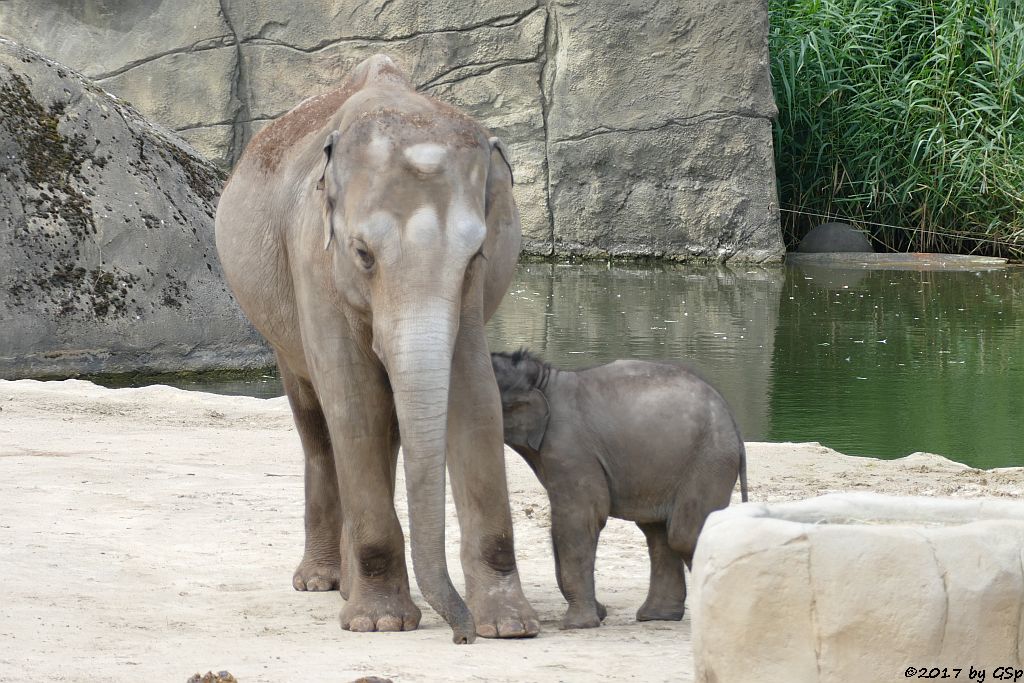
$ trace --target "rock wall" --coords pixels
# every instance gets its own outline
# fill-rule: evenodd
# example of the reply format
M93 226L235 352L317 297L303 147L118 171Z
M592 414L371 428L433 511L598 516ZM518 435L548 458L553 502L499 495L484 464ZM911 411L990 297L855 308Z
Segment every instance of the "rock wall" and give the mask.
M0 378L102 372L202 370L212 368L260 366L273 362L265 345L247 323L226 288L213 243L214 205L224 173L172 134L149 123L137 113L74 72L31 51L0 38Z
M336 85L355 64L375 52L387 52L407 70L417 86L465 109L502 137L513 154L526 251L539 254L642 255L682 259L772 261L783 254L775 189L770 119L775 113L767 57L768 14L766 0L477 0L427 4L411 0L172 0L8 0L0 3L0 33L82 71L108 90L134 103L146 116L173 129L223 167L228 168L257 130L302 100Z

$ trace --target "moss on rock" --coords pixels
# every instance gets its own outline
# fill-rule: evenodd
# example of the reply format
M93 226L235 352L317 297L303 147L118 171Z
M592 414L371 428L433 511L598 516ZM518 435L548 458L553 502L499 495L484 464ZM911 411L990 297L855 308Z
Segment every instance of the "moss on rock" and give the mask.
M146 121L138 112L71 70L0 37L0 215L0 349L0 377L154 370L205 369L218 366L219 357L230 367L265 365L269 355L227 292L216 257L213 235L214 204L224 176L173 134Z

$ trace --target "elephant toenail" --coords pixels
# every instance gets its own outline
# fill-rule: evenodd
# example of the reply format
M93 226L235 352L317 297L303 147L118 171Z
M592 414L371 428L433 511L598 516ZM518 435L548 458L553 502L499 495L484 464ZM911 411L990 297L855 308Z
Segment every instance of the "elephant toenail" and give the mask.
M403 622L401 617L393 616L386 616L378 619L376 626L377 631L388 632L399 631L403 630Z
M348 630L356 632L370 632L375 630L375 626L373 622L369 617L363 616L359 616L353 618L348 625Z

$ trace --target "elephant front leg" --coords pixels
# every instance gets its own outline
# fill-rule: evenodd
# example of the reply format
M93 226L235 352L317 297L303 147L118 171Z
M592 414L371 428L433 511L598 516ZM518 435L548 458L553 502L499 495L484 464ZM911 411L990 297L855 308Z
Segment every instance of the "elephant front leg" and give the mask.
M551 495L552 535L558 585L569 606L561 624L561 629L591 628L599 626L606 615L606 609L596 599L594 575L597 546L600 532L604 525L605 518L594 512L585 497L576 497L583 493L578 491L576 496Z
M453 361L449 410L447 463L461 531L461 558L466 581L467 603L474 617L478 635L493 638L533 637L541 628L536 613L523 594L515 558L513 532L505 472L500 401L481 322L464 322L460 328Z
M340 500L332 446L325 418L312 386L305 380L294 374L279 357L278 366L304 452L305 468L305 545L303 557L293 576L293 587L300 591L327 591L341 588L343 596L347 595L347 586L342 579L342 566L339 543L342 526Z
M342 538L343 575L349 587L340 618L342 628L354 631L407 631L417 628L422 614L411 598L405 556L404 536L394 506L395 467L399 442L399 436L393 402L382 370L371 362L343 364L344 371L321 379L320 395L324 397L324 411L331 433L343 521Z

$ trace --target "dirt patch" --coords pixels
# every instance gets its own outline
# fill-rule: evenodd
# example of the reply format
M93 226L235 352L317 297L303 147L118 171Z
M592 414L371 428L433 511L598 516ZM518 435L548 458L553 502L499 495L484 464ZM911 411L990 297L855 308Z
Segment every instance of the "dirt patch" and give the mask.
M689 614L679 623L635 622L634 615L646 595L648 568L643 536L634 525L611 519L602 535L597 568L598 595L610 611L604 627L564 633L556 628L565 606L556 585L549 538L550 517L546 496L527 466L511 450L506 452L517 554L524 590L542 618L543 632L532 641L479 641L469 648L451 645L449 628L429 609L414 586L412 595L425 612L420 630L402 634L352 634L338 625L339 593L297 593L291 587L291 574L302 553L302 456L285 400L218 396L163 387L110 390L83 381L43 382L0 382L0 570L5 589L0 605L0 681L49 680L78 681L185 681L197 671L230 671L240 682L302 680L344 681L373 676L405 681L693 680ZM1019 496L1024 494L1024 469L974 470L934 455L916 454L893 462L845 456L818 444L748 444L752 501L791 500L833 491L873 490L885 493L966 496ZM448 499L448 563L456 586L462 585L454 507ZM396 502L402 524L408 528L403 493Z

